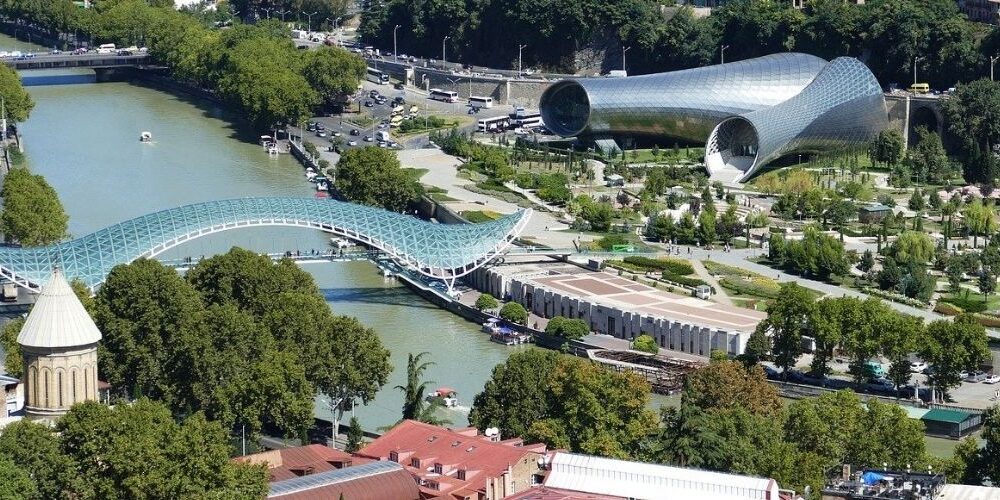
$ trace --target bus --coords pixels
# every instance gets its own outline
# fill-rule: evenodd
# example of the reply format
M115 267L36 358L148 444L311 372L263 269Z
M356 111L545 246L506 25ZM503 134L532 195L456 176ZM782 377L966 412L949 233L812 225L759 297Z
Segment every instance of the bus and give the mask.
M389 76L383 72L373 68L368 68L367 72L367 76L368 80L374 83L384 85L389 83Z
M479 119L477 122L477 131L481 133L492 132L497 132L505 130L509 125L511 119L507 116L498 116L496 117Z
M403 116L399 115L395 115L390 119L390 123L389 124L391 128L395 128L400 126L400 125L404 120Z
M458 102L458 96L457 92L438 89L434 88L429 90L429 98L432 99L450 103L454 103Z
M471 96L469 99L469 106L473 108L484 108L489 109L493 107L493 97Z

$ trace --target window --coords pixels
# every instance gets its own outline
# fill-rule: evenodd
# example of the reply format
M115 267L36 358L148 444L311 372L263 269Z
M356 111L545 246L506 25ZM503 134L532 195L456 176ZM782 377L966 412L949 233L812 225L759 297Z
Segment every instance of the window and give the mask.
M89 398L90 394L89 383L89 368L84 367L84 398Z
M389 460L398 463L399 461L397 452L393 451L389 453Z
M58 401L58 407L64 407L63 391L64 387L63 380L63 372L57 372L57 379Z
M43 381L44 379L43 385L44 397L43 406L47 408L49 407L49 397L50 379L49 375L51 375L47 369L43 371Z
M466 470L464 469L459 469L457 472L457 478L460 480L466 480Z
M438 474L443 474L443 468L442 464L438 463L434 463L434 472Z
M412 458L410 462L411 467L420 468L421 466L420 459L418 458Z
M71 404L75 404L77 401L77 372L75 368L71 372Z
M35 367L31 367L29 371L29 386L31 393L28 395L31 399L31 406L38 406L39 391L38 393L38 381L37 370Z

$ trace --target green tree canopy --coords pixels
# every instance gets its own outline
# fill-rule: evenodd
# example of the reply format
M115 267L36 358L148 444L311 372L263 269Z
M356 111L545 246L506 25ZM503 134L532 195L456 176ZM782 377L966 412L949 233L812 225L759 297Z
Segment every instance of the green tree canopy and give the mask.
M343 49L325 46L315 50L308 51L303 56L302 68L303 75L311 87L328 103L332 103L355 92L360 80L364 78L367 71L366 63L359 57Z
M929 323L919 342L917 351L920 357L935 368L928 378L933 387L941 396L946 397L950 388L957 386L961 383L960 371L978 369L979 365L989 358L990 353L987 343L987 337L984 327L971 315L964 314L955 317L953 321L937 320Z
M505 362L494 367L491 376L486 382L483 391L475 396L469 416L470 423L482 431L490 427L498 427L504 438L526 435L532 424L548 415L547 384L551 371L561 354L547 350L533 349L515 352Z
M527 323L528 315L527 311L521 304L514 302L508 302L500 310L499 315L501 318L510 322L523 325Z
M0 68L0 96L3 100L7 118L15 122L22 122L27 120L34 105L32 98L24 88L18 73L8 66L4 65Z
M1000 173L993 155L995 146L1000 143L1000 83L986 79L980 79L958 86L955 93L941 105L950 131L960 141L963 153L966 179L972 181L993 181Z
M487 293L482 293L477 299L474 306L477 310L482 311L490 310L495 309L500 305L496 298L491 295Z
M659 347L653 337L646 334L642 334L634 339L631 346L632 349L652 354L657 354L659 351Z
M768 316L761 324L765 330L770 330L772 339L772 350L776 364L786 372L792 367L802 352L801 337L813 320L816 309L815 301L806 289L794 283L782 284L777 298L768 309Z
M418 183L402 170L398 159L393 151L383 148L365 147L350 149L342 155L336 169L336 175L334 186L338 193L346 200L367 205L381 207L391 211L400 212L410 207L417 199L422 190Z
M585 320L576 318L572 319L566 318L562 316L555 316L548 321L545 330L546 334L562 337L571 340L576 340L581 338L590 333L590 327Z
M933 240L925 233L913 231L904 231L897 238L890 247L890 252L898 263L906 265L910 264L925 265L934 258L935 246Z
M4 369L8 375L19 378L22 376L23 364L23 359L17 337L24 324L24 318L15 318L4 325L3 329L0 332L0 347L3 351L5 356L4 361Z
M67 235L68 217L55 191L41 175L33 175L25 168L14 168L5 176L0 194L3 199L3 211L0 215L0 229L9 240L15 240L26 246L41 246L56 243Z

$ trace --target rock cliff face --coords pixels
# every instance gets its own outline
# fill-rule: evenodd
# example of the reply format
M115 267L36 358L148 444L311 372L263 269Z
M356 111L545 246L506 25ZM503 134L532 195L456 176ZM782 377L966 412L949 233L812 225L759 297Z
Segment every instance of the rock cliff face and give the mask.
M589 42L578 47L577 51L572 55L571 70L574 74L582 76L593 76L606 73L614 69L621 69L621 62L622 48L620 40L613 30L607 30L596 35Z

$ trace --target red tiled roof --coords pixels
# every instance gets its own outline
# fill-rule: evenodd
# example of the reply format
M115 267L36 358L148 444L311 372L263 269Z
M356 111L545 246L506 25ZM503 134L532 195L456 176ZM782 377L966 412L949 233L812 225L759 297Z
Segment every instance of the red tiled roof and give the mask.
M235 458L234 460L255 464L263 463L267 465L270 477L269 482L278 481L351 466L358 463L350 454L319 444L311 444L311 445L267 451Z
M439 483L439 489L424 487L420 489L426 494L449 494L467 489L473 491L485 489L487 478L499 476L512 466L525 459L536 460L540 454L535 446L523 447L494 442L476 434L474 428L451 430L411 420L406 420L397 425L367 446L358 451L354 456L389 461L391 452L396 452L398 461L412 474L419 479ZM466 480L458 480L457 473L460 469L466 471ZM442 474L433 473L436 463L442 464ZM412 467L412 459L420 459L420 468Z
M527 489L526 490L516 494L505 497L504 500L622 500L627 497L611 496L581 492L543 486Z

